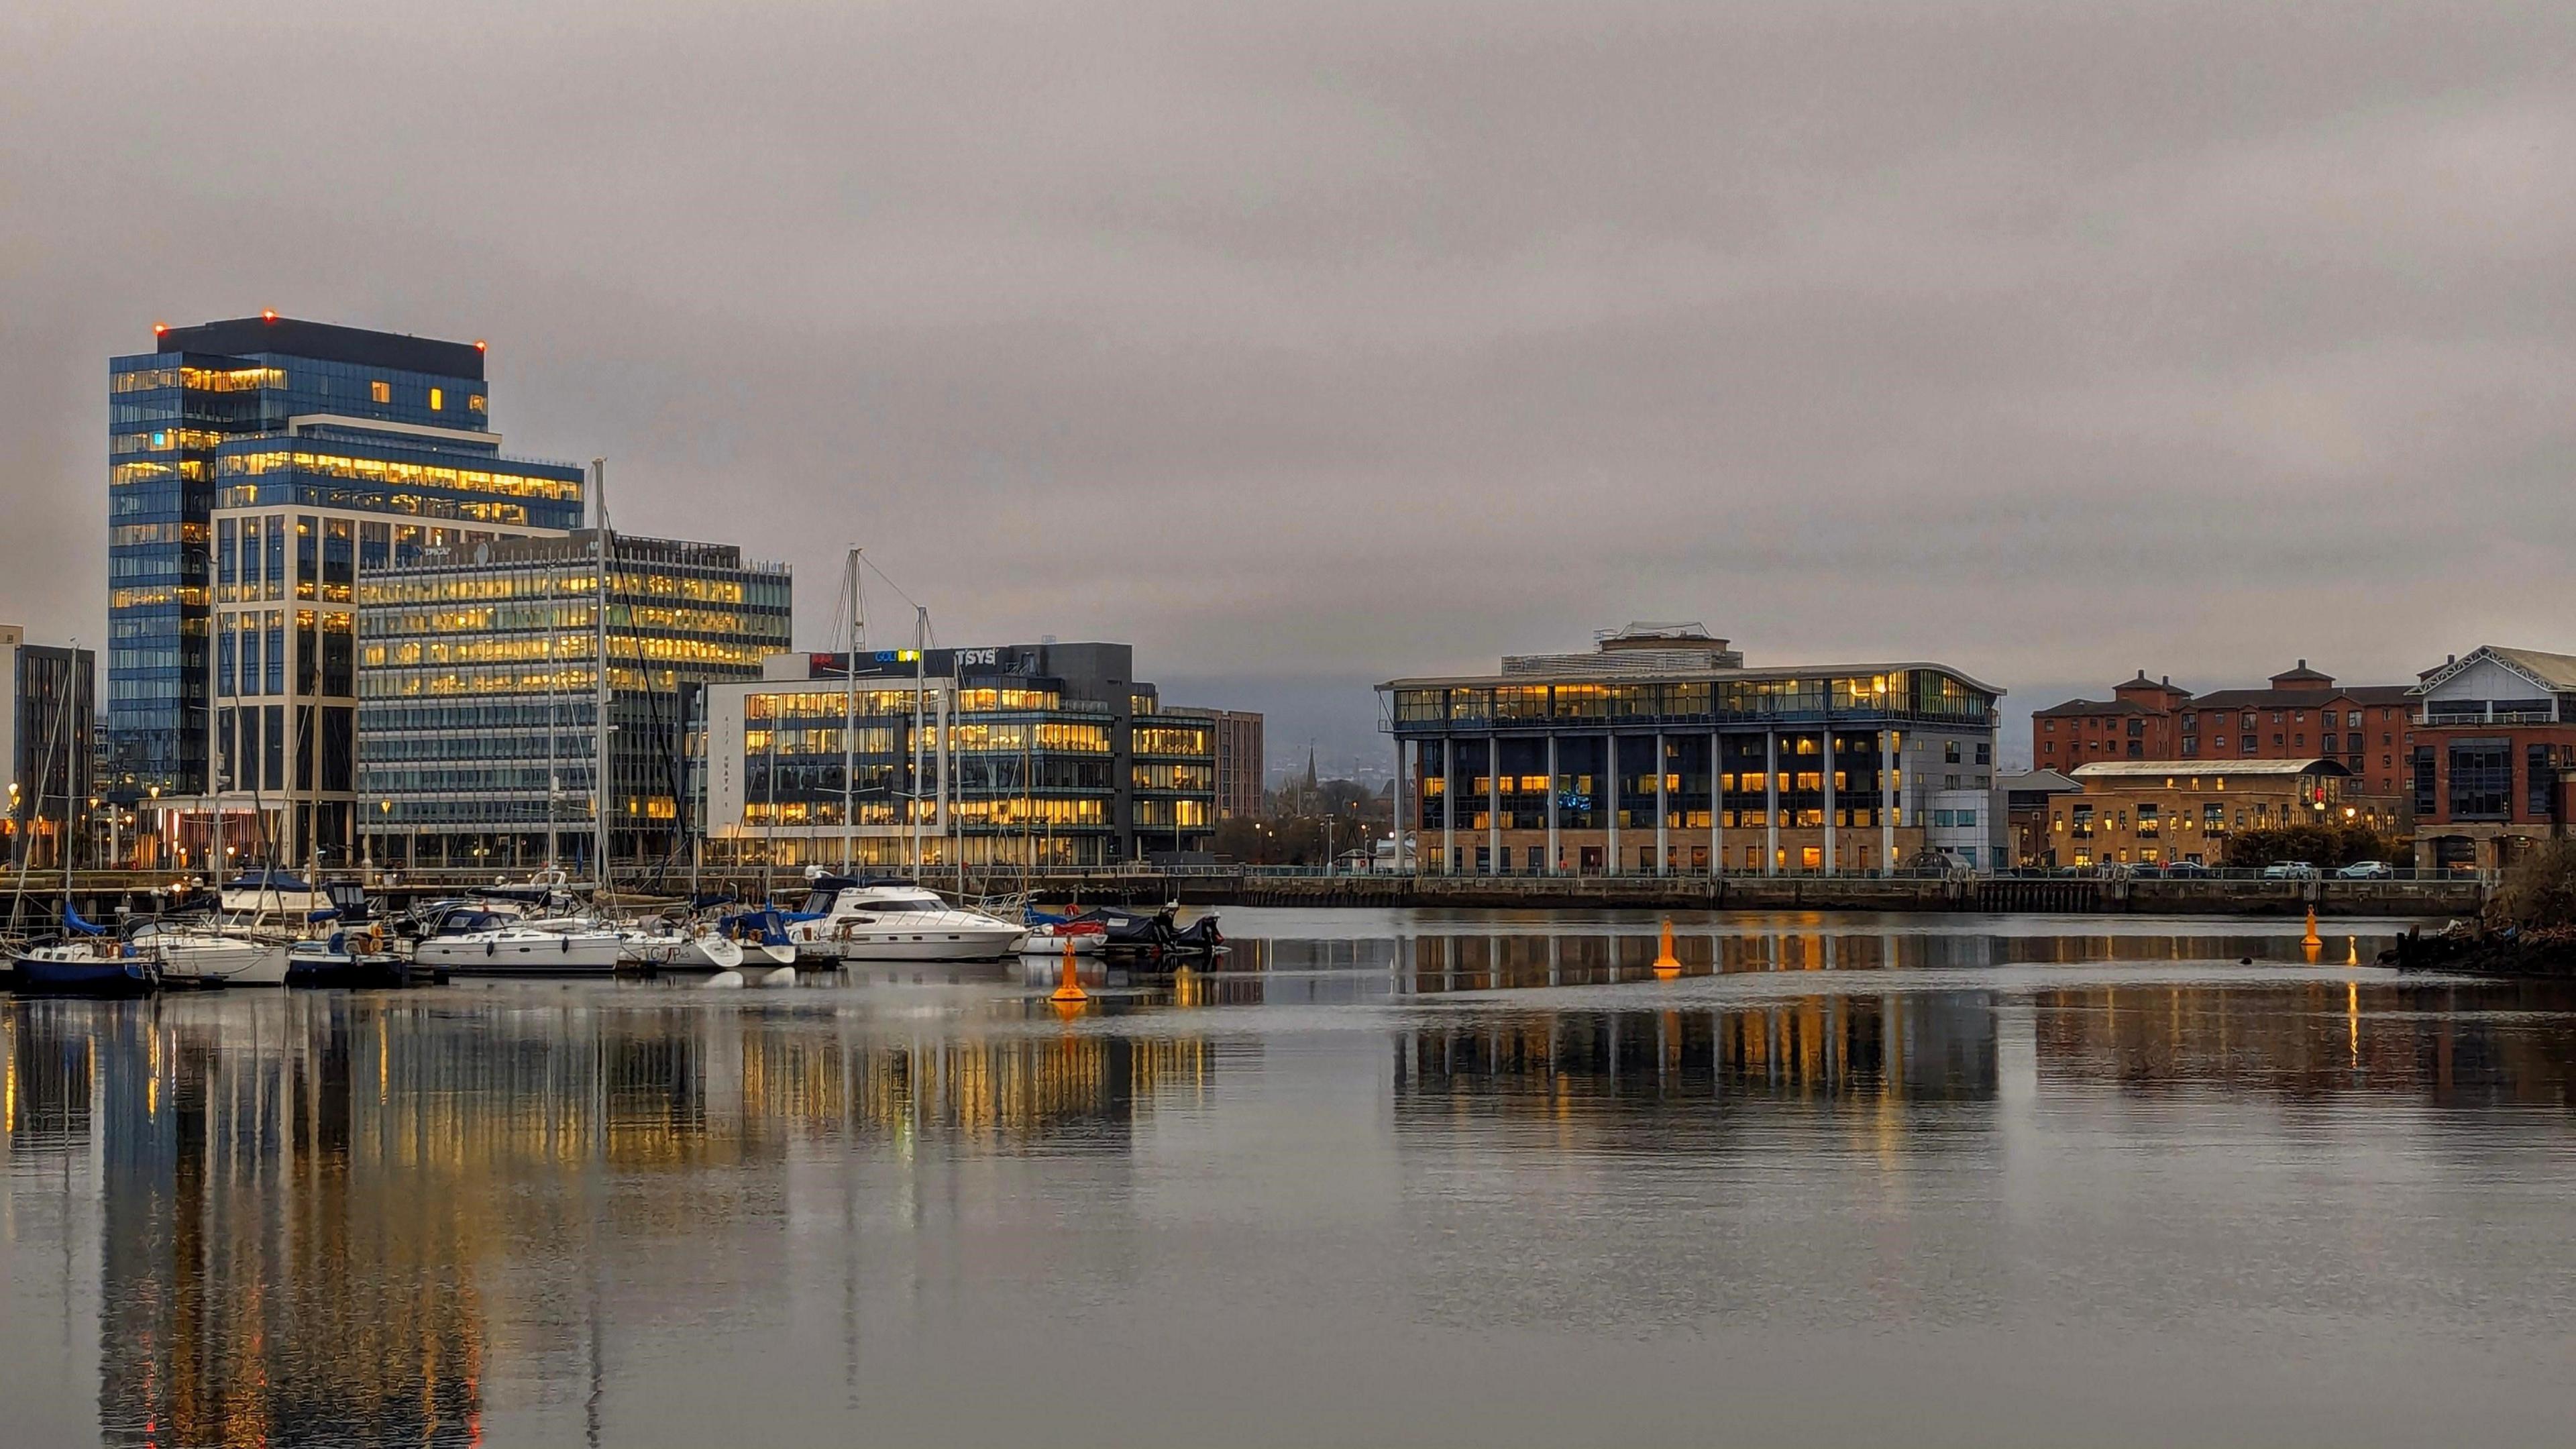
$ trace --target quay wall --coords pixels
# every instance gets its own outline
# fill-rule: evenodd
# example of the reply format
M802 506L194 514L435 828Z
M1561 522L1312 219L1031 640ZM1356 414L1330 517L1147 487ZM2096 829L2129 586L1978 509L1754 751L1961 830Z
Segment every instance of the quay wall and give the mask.
M1826 877L1608 877L1554 878L1460 877L1382 878L1358 877L1246 877L1217 889L1184 880L1176 898L1188 903L1275 906L1413 906L2026 913L2102 913L2154 915L2301 916L2312 904L2323 916L2476 917L2486 888L2475 880L2392 881L2107 880L2077 878L1977 879Z
M1828 876L1518 877L1350 875L1298 876L1222 871L1110 871L1025 878L1015 875L965 881L967 891L995 895L1027 891L1040 902L1148 906L1174 901L1193 906L1552 908L2125 914L2195 916L2300 916L2312 905L2323 916L2475 918L2487 887L2475 878L2392 880L2109 879L2073 877L1964 878ZM75 879L70 897L84 916L100 922L159 909L153 889L170 878L101 873ZM470 888L462 877L378 877L370 889L396 910ZM701 888L747 900L799 897L805 882L783 873L773 881L754 877L703 880ZM53 920L63 895L60 879L27 884L22 922L40 928ZM954 878L934 875L929 885L953 890Z

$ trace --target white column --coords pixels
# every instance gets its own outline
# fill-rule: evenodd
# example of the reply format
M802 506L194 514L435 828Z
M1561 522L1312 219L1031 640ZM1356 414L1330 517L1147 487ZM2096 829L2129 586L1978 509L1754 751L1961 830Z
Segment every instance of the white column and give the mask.
M1455 784L1454 735L1444 734L1441 738L1443 757L1443 825L1440 873L1445 874L1451 872L1455 856Z
M1604 774L1605 790L1600 799L1604 806L1605 842L1605 870L1611 874L1618 874L1619 867L1618 809L1621 793L1618 775L1616 734L1612 731L1605 734Z
M1897 864L1894 857L1896 845L1896 808L1897 794L1895 782L1896 732L1884 729L1879 732L1880 754L1880 817L1882 841L1882 874L1893 875Z
M1546 867L1551 874L1558 869L1560 859L1559 776L1558 740L1552 730L1546 741L1546 767L1548 786L1546 813Z
M1823 850L1823 868L1830 875L1837 868L1837 809L1835 736L1829 721L1821 735L1823 757L1822 770L1824 839Z
M1713 730L1709 736L1710 762L1709 782L1711 811L1710 838L1710 867L1712 876L1722 874L1724 867L1724 842L1722 825L1723 791L1721 784L1721 772L1723 760L1722 736Z
M1506 868L1502 857L1501 790L1499 735L1489 733L1487 740L1488 752L1488 873L1503 874Z
M1666 737L1660 730L1655 737L1656 784L1655 875L1669 875L1669 803L1667 785L1669 770Z
M1762 874L1775 876L1778 872L1780 841L1780 794L1778 786L1779 734L1776 728L1765 731L1766 782L1765 790L1767 835Z

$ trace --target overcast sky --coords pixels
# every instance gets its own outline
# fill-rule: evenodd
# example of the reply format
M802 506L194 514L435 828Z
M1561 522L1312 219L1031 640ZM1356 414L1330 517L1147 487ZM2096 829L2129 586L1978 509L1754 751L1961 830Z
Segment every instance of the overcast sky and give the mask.
M1370 678L1473 668L1631 618L1703 618L1758 662L1936 657L2010 688L2022 708L2144 668L2198 688L2247 683L2301 655L2349 679L2395 680L2481 641L2576 651L2566 592L2576 376L2576 4L1615 3L1611 0L1148 5L447 1L440 4L16 2L0 9L0 455L0 614L50 636L104 631L105 357L146 348L150 329L259 311L491 343L492 425L536 457L607 457L622 527L738 542L798 568L802 643L825 642L841 549L860 541L958 643L1054 635L1133 640L1146 675L1273 710L1273 755L1309 733L1370 750Z

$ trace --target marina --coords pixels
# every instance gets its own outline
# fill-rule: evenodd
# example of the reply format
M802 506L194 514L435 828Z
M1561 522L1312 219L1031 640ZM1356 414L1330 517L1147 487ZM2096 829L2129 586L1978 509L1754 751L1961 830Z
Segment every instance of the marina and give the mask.
M2372 921L2308 962L2297 923L1810 915L1676 920L1677 978L1657 979L1661 921L1650 914L1244 910L1225 969L1142 975L1085 962L1086 1005L1052 1006L1053 963L870 963L773 993L711 994L676 979L480 980L395 994L222 991L117 1003L21 999L2 1012L0 1385L28 1442L702 1443L756 1411L764 1438L1050 1438L1077 1443L1363 1443L1402 1423L1487 1443L1639 1441L1718 1421L1748 1440L1918 1436L1937 1402L1940 1442L2060 1442L2079 1403L2092 1441L2545 1442L2575 1405L2553 1347L2576 1278L2573 994L2552 986L2408 979L2361 965L2401 924ZM1147 1365L1156 1388L1068 1430L1060 1406Z

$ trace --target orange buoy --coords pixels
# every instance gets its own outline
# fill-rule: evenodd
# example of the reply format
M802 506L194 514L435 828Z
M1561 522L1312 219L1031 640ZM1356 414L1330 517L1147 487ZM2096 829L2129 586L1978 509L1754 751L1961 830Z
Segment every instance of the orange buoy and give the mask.
M1654 974L1660 979L1671 979L1681 975L1681 965L1675 952L1671 920L1665 917L1662 924L1660 953L1653 964Z
M2306 931L2301 943L2305 947L2322 947L2323 941L2319 934L2315 907L2311 904L2306 911Z
M1075 948L1072 940L1068 938L1063 952L1061 983L1048 999L1059 1004L1073 1004L1087 1001L1088 995L1079 982Z

